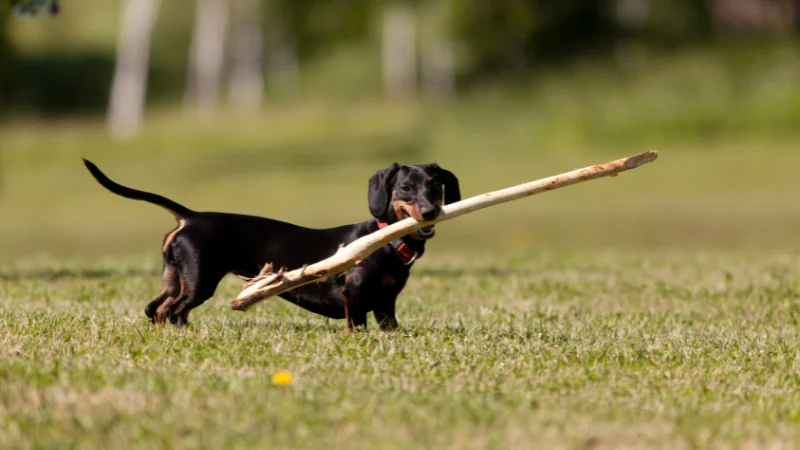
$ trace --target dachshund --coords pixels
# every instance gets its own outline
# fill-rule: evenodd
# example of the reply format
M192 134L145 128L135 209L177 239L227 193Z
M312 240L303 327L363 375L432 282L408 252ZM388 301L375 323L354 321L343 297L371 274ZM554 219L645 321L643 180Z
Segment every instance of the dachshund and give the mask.
M93 163L85 159L84 164L97 182L113 193L126 198L148 202L162 207L174 216L178 225L166 234L161 247L163 263L161 292L145 307L145 313L152 323L187 326L190 312L212 296L223 277L231 273L243 278L255 278L266 264L291 269L314 263L333 255L340 247L407 217L429 222L439 216L443 205L461 200L459 182L453 173L433 163L425 165L400 165L395 163L371 176L368 185L368 203L372 218L363 222L330 228L312 229L273 219L247 215L213 212L197 212L159 195L126 187L111 180ZM408 279L413 263L424 254L426 241L435 236L435 229L431 225L391 242L368 257L359 265L336 277L302 286L278 296L313 313L334 319L346 319L346 329L367 328L367 314L372 312L381 330L393 330L398 327L395 304Z

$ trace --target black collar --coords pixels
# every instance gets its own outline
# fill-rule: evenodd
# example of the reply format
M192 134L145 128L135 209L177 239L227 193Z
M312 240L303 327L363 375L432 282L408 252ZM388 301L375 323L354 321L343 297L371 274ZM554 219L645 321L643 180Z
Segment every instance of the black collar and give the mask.
M410 248L403 238L399 238L389 243L404 265L410 265L416 260L422 257L424 253L424 248L420 251L416 251ZM380 230L388 226L389 224L379 219L377 223Z

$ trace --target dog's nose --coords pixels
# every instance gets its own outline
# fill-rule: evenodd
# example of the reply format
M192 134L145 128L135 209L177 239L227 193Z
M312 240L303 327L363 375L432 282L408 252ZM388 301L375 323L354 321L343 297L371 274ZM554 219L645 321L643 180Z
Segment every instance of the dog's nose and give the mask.
M427 209L422 209L420 212L424 220L428 221L434 219L438 216L438 212L437 207L433 206Z

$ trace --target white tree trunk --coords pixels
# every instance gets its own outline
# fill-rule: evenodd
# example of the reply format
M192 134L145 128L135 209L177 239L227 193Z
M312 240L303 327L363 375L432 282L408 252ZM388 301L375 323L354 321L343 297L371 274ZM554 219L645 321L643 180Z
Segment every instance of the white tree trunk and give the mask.
M195 21L190 51L187 86L184 101L184 106L204 116L210 116L216 108L222 75L228 20L228 0L196 0Z
M399 1L390 1L384 8L382 30L383 34L382 43L382 51L384 82L385 90L390 97L401 97L412 95L416 92L417 65L416 56L416 13L412 6Z
M234 32L231 52L232 60L232 69L229 82L229 99L236 109L248 112L256 111L260 108L262 101L264 84L263 71L263 36L261 30L261 13L259 0L236 0L234 4Z
M145 103L151 32L156 16L160 0L125 0L122 9L121 23L117 45L117 55L107 115L107 126L112 135L119 138L130 137L138 131Z

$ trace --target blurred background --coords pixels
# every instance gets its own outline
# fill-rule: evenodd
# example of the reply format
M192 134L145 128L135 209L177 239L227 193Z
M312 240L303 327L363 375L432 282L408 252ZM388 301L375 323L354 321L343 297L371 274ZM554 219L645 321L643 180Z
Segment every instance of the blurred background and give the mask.
M652 149L660 150L660 160L617 178L596 181L475 213L441 225L431 250L477 256L485 253L524 254L545 250L634 249L705 249L787 251L800 248L800 203L793 198L800 187L800 0L195 0L174 1L152 0L0 0L0 260L15 261L41 257L74 258L140 254L157 260L160 242L174 220L157 207L113 196L94 182L81 163L81 156L91 159L113 179L125 185L159 193L195 209L263 215L317 228L367 220L367 179L389 163L420 164L435 161L459 176L464 197Z

